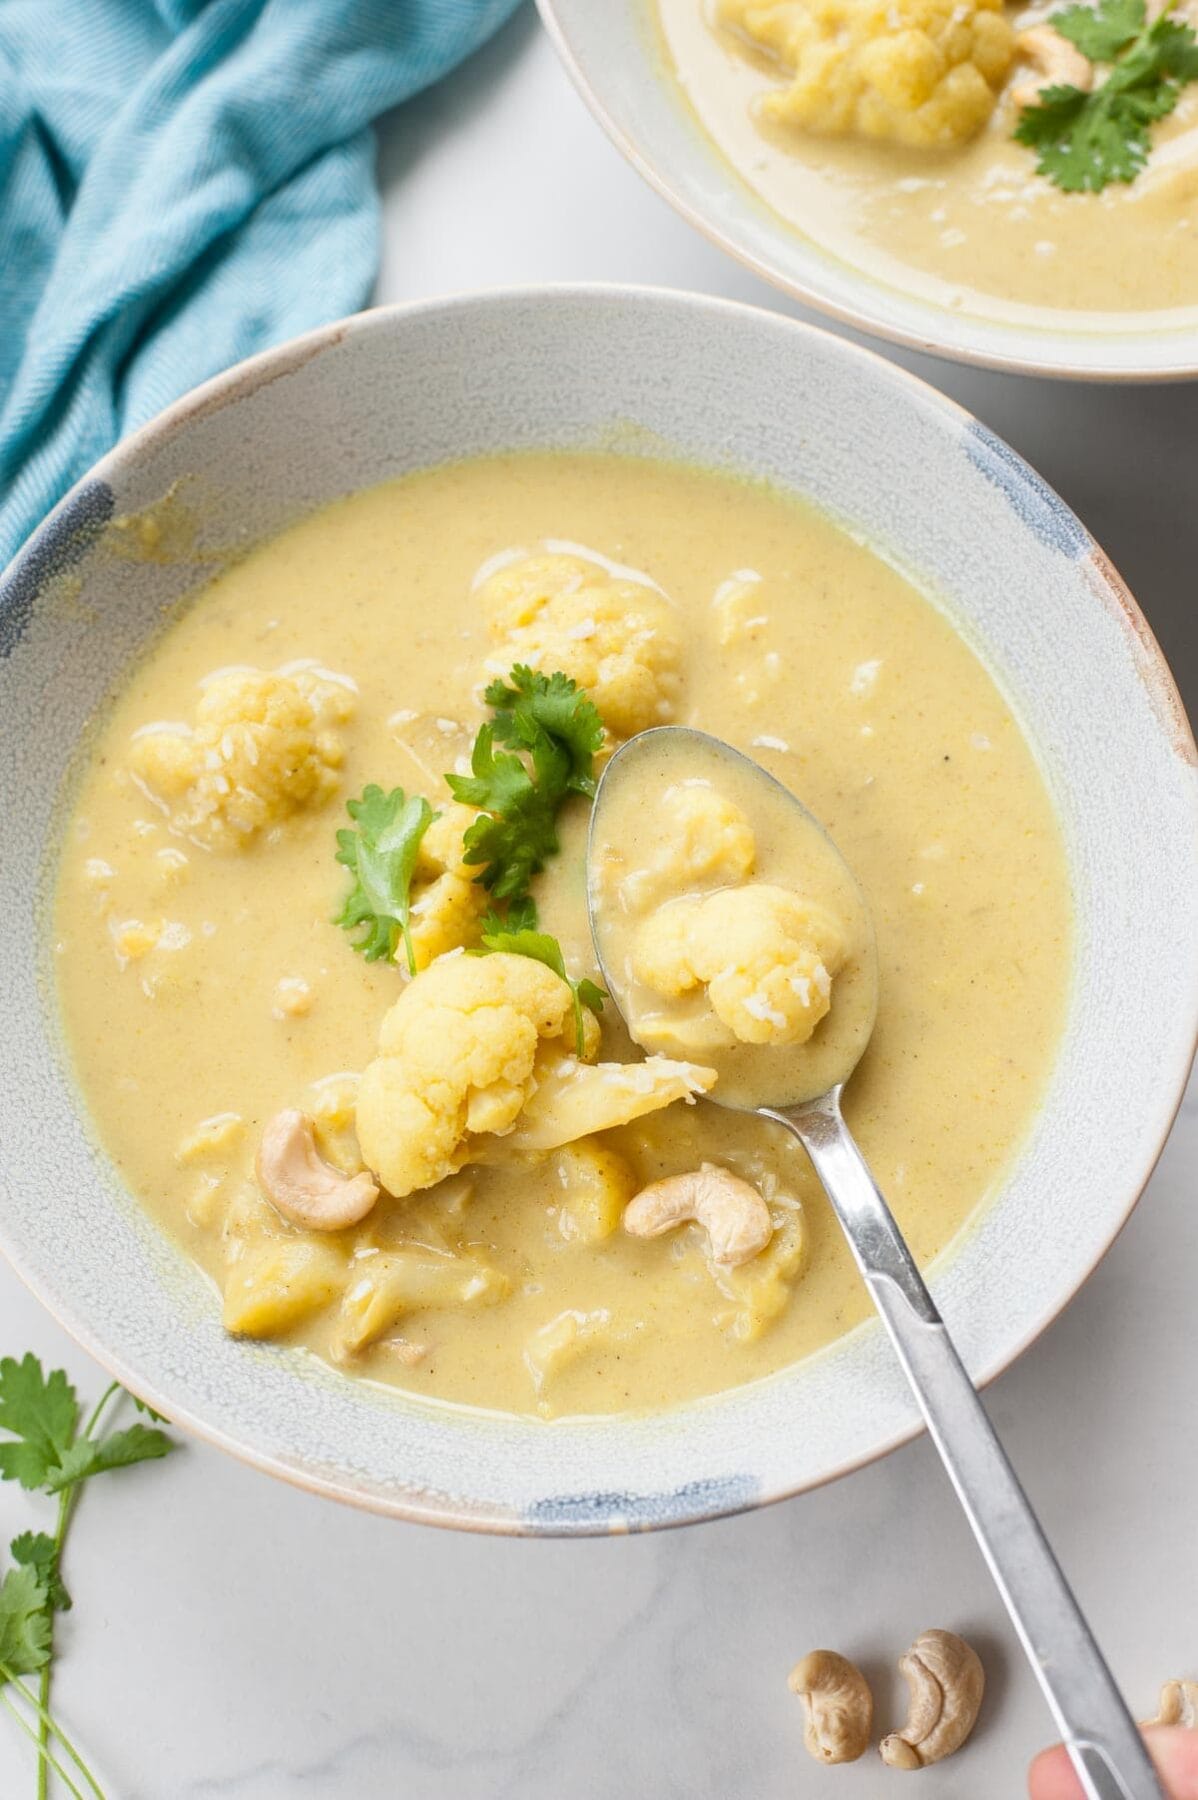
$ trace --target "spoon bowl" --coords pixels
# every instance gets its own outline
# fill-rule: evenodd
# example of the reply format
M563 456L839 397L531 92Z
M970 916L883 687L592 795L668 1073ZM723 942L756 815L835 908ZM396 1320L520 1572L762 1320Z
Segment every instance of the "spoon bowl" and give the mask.
M1148 1800L1162 1793L1142 1740L897 1225L843 1117L840 1098L869 1042L879 1004L876 947L866 896L827 832L786 787L729 744L687 727L660 727L632 739L611 758L598 787L588 841L587 888L593 942L609 993L636 1043L702 1057L717 1071L711 1100L771 1120L802 1142L831 1203L1069 1751L1087 1800ZM728 893L783 893L754 916L808 922L815 960L798 1007L785 1012L783 990L758 973L746 999L734 911L725 905L718 930L695 937L696 912ZM677 945L702 941L703 983L689 958L682 994L660 970L678 967ZM801 968L802 941L791 940L786 968ZM744 1033L774 1041L741 1042ZM707 790L697 807L687 795Z
M797 1106L847 1082L867 1048L877 1014L878 972L876 942L869 904L854 873L823 825L784 784L727 742L690 726L662 726L643 732L617 750L602 773L592 813L588 844L588 902L596 956L607 987L637 1042L650 1051L703 1062L718 1072L711 1098L718 1104L742 1111ZM658 810L645 804L644 795L676 796L703 790L713 811L689 821L684 855L703 889L724 887L719 871L736 872L748 854L742 819L751 827L753 881L808 896L842 933L834 976L835 1008L804 1040L783 1045L743 1042L721 1023L699 992L672 1002L668 1007L635 975L635 936L676 879Z

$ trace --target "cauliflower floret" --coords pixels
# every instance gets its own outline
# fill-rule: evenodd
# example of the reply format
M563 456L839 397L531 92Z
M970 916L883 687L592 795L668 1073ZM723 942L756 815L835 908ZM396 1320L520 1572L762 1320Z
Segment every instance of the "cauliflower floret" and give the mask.
M543 1152L623 1125L679 1102L692 1103L697 1094L708 1092L716 1081L716 1070L654 1054L639 1062L582 1065L572 1056L563 1056L558 1046L548 1046L538 1059L536 1085L510 1135L498 1147L507 1155Z
M633 968L637 980L663 996L677 999L703 986L713 1015L688 1033L688 1041L700 1047L738 1041L759 1044L793 1045L806 1042L829 1010L832 978L846 954L841 933L825 912L791 891L766 884L752 884L701 896L687 895L662 907L641 926L634 943Z
M378 1055L363 1073L357 1099L357 1133L364 1161L393 1196L402 1197L437 1183L469 1162L496 1161L500 1155L552 1149L708 1089L716 1079L713 1071L654 1057L640 1064L587 1066L576 1057L574 1002L569 985L542 963L517 955L499 953L480 958L461 955L443 956L415 977L383 1020ZM584 1008L584 1057L596 1055L601 1031L593 1014Z
M243 668L227 670L205 682L193 726L155 726L135 734L130 753L130 770L164 804L172 829L215 849L246 843L257 833L281 822L299 809L324 803L335 790L345 751L337 729L353 713L353 696L347 685L304 666L274 672Z
M464 835L479 814L472 808L452 802L446 804L427 830L420 844L414 875L411 906L411 938L417 971L426 967L439 956L455 948L473 945L479 940L481 923L490 895L477 879L478 869L464 862Z
M718 793L707 781L696 779L671 785L660 797L656 826L661 842L647 868L630 876L623 885L624 898L634 907L641 904L666 883L673 891L700 883L711 885L741 883L752 873L756 852L754 833L743 811Z
M674 610L660 594L643 583L614 577L598 564L566 554L543 554L508 564L481 585L478 597L498 649L486 665L492 673L506 675L514 663L524 663L544 673L563 672L589 693L611 735L621 739L671 719L681 686L681 640Z
M574 1031L573 998L568 984L545 965L525 957L502 953L480 958L462 955L441 957L413 979L382 1022L378 1054L363 1073L357 1100L357 1129L364 1159L392 1195L400 1197L438 1182L468 1161L472 1134L510 1132L533 1085L535 1056L542 1040L562 1037Z
M719 0L719 18L770 53L794 76L789 86L766 96L761 105L766 118L818 133L880 139L915 148L951 147L971 139L989 119L1014 57L1014 33L1003 13L1002 0Z

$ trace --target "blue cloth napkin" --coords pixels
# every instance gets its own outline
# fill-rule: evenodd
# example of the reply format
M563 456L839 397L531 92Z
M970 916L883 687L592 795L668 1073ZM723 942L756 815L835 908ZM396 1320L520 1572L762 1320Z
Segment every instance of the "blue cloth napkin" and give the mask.
M114 442L191 387L244 356L364 305L376 273L379 229L372 119L442 77L512 14L519 0L0 0L0 569L65 490Z

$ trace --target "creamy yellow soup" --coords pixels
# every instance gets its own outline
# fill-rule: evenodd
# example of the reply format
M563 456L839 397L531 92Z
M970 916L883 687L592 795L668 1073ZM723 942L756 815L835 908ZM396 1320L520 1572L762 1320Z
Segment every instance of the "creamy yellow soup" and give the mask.
M717 1075L697 1047L688 1060L643 1059L607 1003L597 1023L549 969L513 954L473 958L485 898L461 855L464 814L448 796L443 772L466 769L490 678L521 660L574 675L600 707L608 733L598 763L624 735L671 718L728 739L793 789L829 831L861 883L877 930L877 1028L847 1094L847 1114L922 1264L942 1253L993 1191L1037 1112L1061 1028L1071 955L1067 881L1057 824L1031 751L993 679L939 611L886 563L793 497L690 468L603 455L527 455L449 465L337 502L231 565L180 609L113 701L93 740L64 838L54 922L60 1004L82 1091L100 1138L132 1191L209 1276L230 1330L310 1349L346 1372L444 1401L546 1416L663 1407L761 1377L830 1343L866 1315L860 1282L802 1151L778 1130L703 1101ZM413 958L366 962L336 920L352 880L335 856L346 801L372 783L427 797L441 817L427 829L412 882ZM722 1262L696 1223L644 1239L623 1228L623 1212L648 1183L714 1163L753 1187L768 1210L768 1243L747 1262ZM584 907L588 801L580 794L561 814L559 851L533 883L543 931L557 935L572 979L597 976ZM281 1213L259 1178L284 1117L307 1121L317 1174L354 1222L310 1229ZM500 992L527 1041L508 1050L470 1014L477 1064L454 1131L432 1113L427 1068L451 1086L462 1016L485 990L495 1026Z
M1036 154L1012 138L1021 111L1016 96L1038 71L1016 54L993 99L983 102L984 123L961 141L930 147L798 126L765 110L788 90L790 73L767 47L726 23L728 13L745 11L739 0L654 0L664 59L703 129L753 192L791 226L832 255L886 285L964 313L1019 325L1118 329L1128 313L1147 313L1146 323L1164 331L1193 324L1198 303L1198 83L1183 87L1174 113L1152 125L1149 164L1132 184L1112 183L1099 193L1066 193L1036 172ZM1044 22L1052 6L1008 7L1004 15L1016 33ZM786 11L777 4L763 4L759 16ZM1178 18L1194 18L1194 6L1179 5Z

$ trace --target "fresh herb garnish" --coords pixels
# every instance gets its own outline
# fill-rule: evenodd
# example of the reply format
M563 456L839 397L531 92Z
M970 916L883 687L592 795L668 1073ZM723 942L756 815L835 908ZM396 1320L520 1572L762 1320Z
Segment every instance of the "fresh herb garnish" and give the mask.
M601 1013L606 994L597 984L586 978L576 982L568 976L561 947L555 936L537 930L529 918L535 919L535 911L529 901L526 906L516 905L504 919L492 912L484 918L481 949L474 954L501 952L524 956L540 962L557 974L569 986L573 1000L577 1053L581 1058L585 1052L584 1005L596 1014Z
M80 1433L78 1401L65 1373L59 1369L46 1377L38 1360L29 1353L20 1361L0 1358L0 1430L9 1436L0 1446L0 1477L58 1498L55 1534L25 1531L11 1541L12 1564L0 1579L0 1700L38 1750L37 1797L46 1800L48 1770L53 1769L74 1796L82 1791L50 1747L54 1738L97 1800L105 1800L94 1776L49 1709L54 1617L72 1606L60 1572L67 1534L81 1485L95 1475L166 1455L175 1446L162 1430L135 1423L124 1430L100 1432L101 1420L113 1397L124 1392L117 1383L111 1383ZM22 1678L31 1674L40 1678L36 1693ZM152 1419L160 1416L137 1403Z
M415 974L415 959L410 930L410 889L421 841L436 815L424 796L406 796L402 787L387 793L375 783L367 786L359 799L347 802L347 810L356 828L337 831L337 859L355 875L355 882L336 921L349 932L365 927L352 946L368 960L393 959L401 935L410 972Z
M470 776L446 775L453 797L482 813L465 834L465 861L481 868L480 879L497 901L525 900L531 879L558 848L556 818L567 796L594 794L593 758L602 743L603 727L597 709L575 683L559 671L548 676L516 664L507 683L496 679L484 692L494 717L479 728L473 751Z
M1075 3L1049 16L1048 23L1093 62L1111 65L1104 81L1090 92L1063 83L1041 88L1037 103L1023 110L1014 134L1018 141L1038 151L1037 170L1067 192L1098 192L1111 182L1131 183L1145 166L1150 148L1149 126L1173 111L1183 85L1198 78L1198 39L1192 26L1171 17L1168 8L1148 24L1145 0L1101 0L1096 8Z

